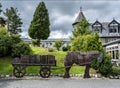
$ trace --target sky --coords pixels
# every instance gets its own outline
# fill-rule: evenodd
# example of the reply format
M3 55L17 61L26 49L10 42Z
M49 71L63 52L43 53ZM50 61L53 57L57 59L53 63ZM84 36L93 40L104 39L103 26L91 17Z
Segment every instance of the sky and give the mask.
M36 8L41 1L44 1L47 9L48 9L50 21L50 28L51 32L49 38L70 38L68 37L72 36L73 26L72 28L72 23L74 23L75 19L80 11L80 7L82 7L82 10L87 20L91 23L95 22L97 20L101 22L110 22L114 19L113 18L120 22L120 1L118 0L0 0L1 5L2 3L2 8L4 12L6 9L7 8L13 7L18 9L18 11L20 14L20 18L21 18L23 23L22 27L22 31L21 36L24 37L29 38L28 33L29 26L31 21L32 21L33 15Z

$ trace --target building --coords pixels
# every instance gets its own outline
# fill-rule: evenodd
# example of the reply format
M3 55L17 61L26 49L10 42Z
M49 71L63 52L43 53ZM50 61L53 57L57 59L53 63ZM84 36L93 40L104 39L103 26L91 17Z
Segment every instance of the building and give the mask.
M48 39L46 40L41 40L41 42L40 46L49 48L53 48L55 44L56 41L62 40L62 42L63 42L61 47L63 47L69 45L70 45L70 40L68 39Z
M62 40L63 43L62 44L61 48L65 46L70 45L70 41L71 40L67 39L62 38L64 39L59 38L61 39L52 39L42 40L40 41L40 45L41 47L52 48L54 47L56 41ZM31 43L31 39L27 38L22 38L22 40L29 43L30 45Z
M112 41L105 44L103 44L104 49L105 47L106 52L107 52L111 55L113 64L117 66L120 66L120 39L117 40L113 41Z
M102 42L102 44L107 43L114 40L120 39L120 23L118 22L114 19L110 22L99 22L97 19L94 23L90 23L90 29L93 31L98 31L100 37ZM79 13L77 17L72 25L73 25L73 28L77 27L76 26L83 18L86 19L83 13L82 8L81 8Z

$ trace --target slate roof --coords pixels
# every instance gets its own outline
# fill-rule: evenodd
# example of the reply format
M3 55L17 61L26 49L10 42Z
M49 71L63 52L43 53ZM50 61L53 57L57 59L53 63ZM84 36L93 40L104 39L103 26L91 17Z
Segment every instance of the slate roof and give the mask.
M111 22L115 22L119 24L120 24L119 22L118 22L114 19L110 22L103 22L95 21L94 23L90 23L91 26L90 27L91 31L92 29L93 31L92 26L95 22L100 22L98 23L102 24L102 31L103 32L99 33L100 37L104 37L102 38L109 37L116 37L116 38L120 37L120 33L109 33L109 24L113 23ZM83 10L81 10L78 15L73 24L72 23L73 26L80 22L83 18L86 19L82 11ZM120 28L119 27L119 29L120 29Z
M77 17L72 25L74 25L79 22L83 19L86 19L82 11L80 11Z

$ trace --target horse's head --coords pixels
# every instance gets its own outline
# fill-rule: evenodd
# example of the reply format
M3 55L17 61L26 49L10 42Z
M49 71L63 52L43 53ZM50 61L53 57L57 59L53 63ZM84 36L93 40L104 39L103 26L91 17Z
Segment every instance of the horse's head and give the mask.
M103 57L103 53L100 52L97 59L98 59L98 62L102 62Z

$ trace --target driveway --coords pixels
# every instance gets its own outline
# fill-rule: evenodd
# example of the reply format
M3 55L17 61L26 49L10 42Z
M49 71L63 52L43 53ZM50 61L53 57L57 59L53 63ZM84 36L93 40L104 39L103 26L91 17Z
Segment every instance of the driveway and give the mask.
M74 78L74 77L69 79L65 79L58 77L54 77L56 78L49 78L45 79L41 78L37 79L32 78L26 79L0 79L0 88L120 88L120 79L106 79L98 78L100 79L96 78L85 79L79 78Z

